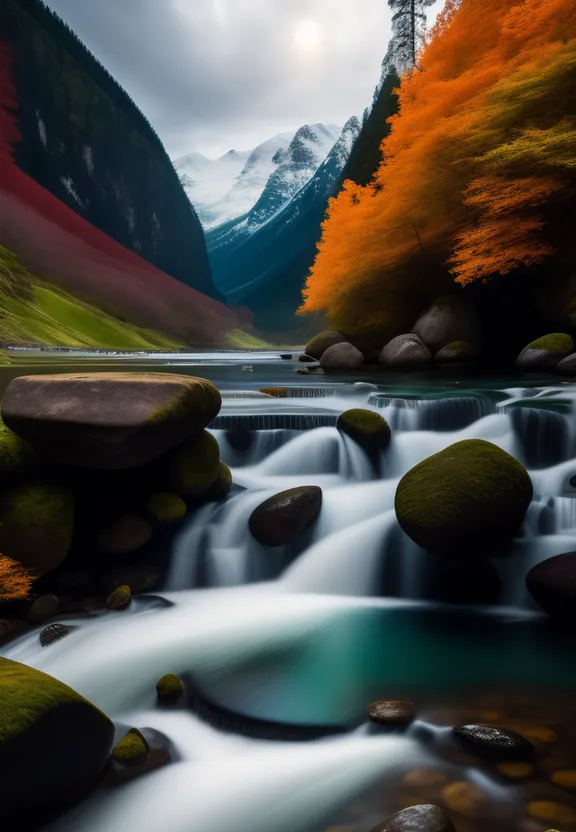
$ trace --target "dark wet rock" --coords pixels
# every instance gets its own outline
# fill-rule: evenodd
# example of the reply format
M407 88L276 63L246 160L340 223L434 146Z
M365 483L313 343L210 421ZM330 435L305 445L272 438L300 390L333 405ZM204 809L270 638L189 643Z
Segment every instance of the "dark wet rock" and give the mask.
M380 700L371 704L368 709L368 716L371 721L380 725L393 727L406 726L412 722L414 718L414 707L413 703L409 701L393 700Z
M554 367L574 350L574 342L571 336L565 333L551 333L535 340L527 345L518 356L516 363L519 368L527 370L542 369Z
M138 514L126 514L120 517L98 535L98 545L101 552L112 555L130 554L139 550L151 539L153 531L151 525Z
M126 566L120 566L106 571L100 578L99 582L102 589L108 595L115 589L121 586L125 585L130 588L132 595L136 595L148 592L158 586L160 579L160 574L157 567L150 565L130 565Z
M34 624L40 624L57 615L59 610L59 600L55 595L49 594L41 596L34 600L28 614L29 621Z
M390 369L411 369L428 366L432 361L432 354L422 342L417 335L409 333L398 336L393 339L384 347L379 356L379 364Z
M449 344L458 341L464 341L479 345L481 337L481 324L477 313L473 306L465 299L456 295L447 295L434 301L429 308L422 313L412 328L412 333L416 334L433 355Z
M373 828L370 832L457 832L447 814L440 807L428 804L423 804L405 809L390 817L382 823Z
M121 469L142 465L154 459L201 430L218 414L221 404L220 393L209 381L182 375L155 373L87 373L19 377L10 383L2 401L2 415L7 426L48 458L60 463L90 468Z
M16 662L0 658L0 771L0 817L5 829L25 828L12 822L73 791L100 774L108 761L114 738L114 725L101 711L66 685L39 671Z
M66 557L70 548L74 525L74 501L71 491L66 487L47 481L32 481L10 486L3 491L0 497L0 552L8 557L18 561L29 570L40 577L56 568Z
M108 609L118 611L127 609L130 604L132 599L131 590L126 584L113 590L106 599L106 605Z
M346 342L336 344L328 348L323 354L320 360L321 367L326 370L349 370L358 369L364 365L364 359L361 352L351 344Z
M201 498L210 501L223 499L231 491L233 483L232 478L232 473L228 465L220 460L217 476L214 482Z
M283 491L273 496L264 502L253 511L249 520L249 527L252 534L262 545L274 547L287 544L295 540L312 524L319 514L322 503L322 489L316 486L302 486Z
M180 522L186 515L187 511L186 503L176 494L169 492L158 492L149 499L146 506L148 516L154 521L165 524L172 524Z
M184 683L179 677L173 674L167 674L159 680L156 686L157 696L158 703L162 705L173 705L178 703L182 698L184 694Z
M280 355L281 360L292 360L293 356L289 353L285 353Z
M500 728L473 724L456 727L452 730L464 748L471 753L488 758L505 760L510 759L525 759L531 757L534 749L529 741L517 733Z
M214 436L207 431L203 432L184 443L172 454L167 464L167 480L170 487L180 494L186 497L201 495L206 492L215 481L219 471L220 453L218 443Z
M132 727L112 750L112 760L124 767L130 767L140 765L146 761L149 749L146 740L138 729Z
M39 635L39 640L42 647L50 646L68 635L70 631L68 627L60 623L55 623L49 625L42 630Z
M505 546L520 529L533 494L532 483L526 470L516 459L492 443L477 439L458 442L424 460L409 471L401 480L396 491L395 506L398 522L405 533L420 546L430 552L464 558L489 552L493 553Z
M526 577L526 584L531 595L541 608L554 617L566 620L576 621L576 552L571 552L558 555L547 559L538 564L529 571Z
M163 733L151 728L143 728L137 732L144 742L147 749L145 758L140 762L133 761L128 764L114 758L110 760L106 774L105 784L112 787L145 774L171 762L172 754L170 741Z
M480 351L477 346L466 341L453 341L437 352L434 358L436 363L444 365L457 364L465 363L479 357Z
M0 620L0 646L4 646L30 630L30 626L23 622L17 619L11 619L5 618Z
M346 340L340 333L333 331L326 331L313 337L306 346L305 351L306 354L314 359L320 359L326 350L336 344L342 343Z
M28 471L32 468L35 458L35 454L30 445L14 433L0 420L0 482L4 484L16 477L20 476Z
M572 353L564 358L557 364L555 368L558 373L564 375L568 376L572 376L576 375L576 352Z
M299 356L299 362L304 363L316 363L317 359L305 353L304 353Z
M357 408L348 410L341 414L337 422L337 429L349 436L359 445L368 451L374 451L385 447L390 443L391 431L387 422L381 415L370 410Z

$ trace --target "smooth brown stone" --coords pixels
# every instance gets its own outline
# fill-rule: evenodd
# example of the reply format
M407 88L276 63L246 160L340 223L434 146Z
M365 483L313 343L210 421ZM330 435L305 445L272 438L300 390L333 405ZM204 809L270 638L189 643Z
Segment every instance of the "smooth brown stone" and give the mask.
M397 700L383 700L372 703L369 707L368 712L369 719L376 723L387 726L405 726L411 723L414 718L414 707L412 702Z

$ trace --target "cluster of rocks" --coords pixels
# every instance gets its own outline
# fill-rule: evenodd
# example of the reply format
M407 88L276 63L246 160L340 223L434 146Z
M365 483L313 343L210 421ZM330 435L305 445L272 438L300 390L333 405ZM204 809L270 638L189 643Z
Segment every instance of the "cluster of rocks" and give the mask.
M478 358L481 353L482 330L480 320L473 306L458 295L449 295L437 299L419 316L410 333L398 335L380 349L371 344L360 343L334 331L323 332L316 336L308 343L300 360L306 362L308 372L316 366L325 370L357 370L366 365L377 365L392 370L416 370L436 366L462 366Z
M529 343L520 353L516 362L517 366L524 371L553 370L562 376L576 376L576 346L571 335L559 332L547 334Z
M119 611L128 607L132 595L149 590L159 581L163 564L146 563L146 556L199 502L222 499L232 488L231 470L221 461L218 443L206 429L219 412L222 403L219 391L207 380L168 373L102 373L29 376L13 379L3 396L0 429L0 553L23 567L35 580L35 599L18 605L3 588L0 569L0 597L8 601L8 607L33 626L48 620L64 610L72 612L79 594L85 595L84 611L106 607ZM4 610L5 617L0 628L0 641L18 632Z

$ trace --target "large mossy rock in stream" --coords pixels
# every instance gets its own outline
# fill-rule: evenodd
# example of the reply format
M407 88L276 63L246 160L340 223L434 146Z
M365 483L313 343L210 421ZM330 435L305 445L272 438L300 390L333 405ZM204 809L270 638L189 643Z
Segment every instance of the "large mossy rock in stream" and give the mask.
M167 462L167 485L177 493L185 497L197 497L204 494L215 482L219 474L220 454L218 442L207 430L203 432L184 443L171 455Z
M464 558L475 555L495 553L507 544L520 528L533 495L532 482L525 468L513 457L495 445L484 440L471 439L456 443L424 460L409 471L401 480L396 491L395 506L398 522L405 533L421 547L433 553Z
M202 496L202 500L209 501L215 501L223 499L231 491L233 483L232 477L232 473L228 465L220 460L216 479L210 487Z
M482 332L480 319L474 307L464 298L457 295L447 295L436 300L418 318L412 329L412 333L416 334L433 355L449 344L456 341L466 341L476 345L480 344Z
M200 431L214 419L221 407L221 395L210 381L181 375L157 373L92 373L18 377L9 384L2 402L2 416L7 426L50 460L80 467L109 470L135 467L151 461Z
M273 547L280 546L293 542L314 522L320 512L322 504L322 488L315 486L301 486L283 491L271 497L258 506L252 513L249 520L250 531L257 541L263 545Z
M51 808L96 781L106 765L113 745L114 725L100 710L66 685L39 671L19 663L0 657L0 795L0 821L5 829L25 828L23 821L27 817L41 811L43 807Z
M412 333L406 333L398 336L392 339L382 350L379 357L379 364L390 369L416 369L429 365L432 361L432 355L429 350L423 343L418 336Z
M19 562L37 576L41 576L55 569L66 557L70 548L74 527L74 501L71 490L59 484L46 481L21 482L6 488L0 495L0 552Z
M373 828L370 832L456 832L455 828L444 810L436 805L424 804L407 808L390 817L382 823Z
M305 354L313 359L320 359L324 353L328 348L337 344L345 342L346 339L339 333L335 331L325 331L313 337L307 344L305 348Z
M517 367L526 370L548 369L556 366L563 359L575 350L573 337L565 333L551 333L535 340L528 344L521 352L516 361Z
M389 444L391 437L391 430L386 420L379 414L367 409L355 408L346 411L339 416L336 426L338 430L347 435L363 448L368 451L375 451L385 447Z

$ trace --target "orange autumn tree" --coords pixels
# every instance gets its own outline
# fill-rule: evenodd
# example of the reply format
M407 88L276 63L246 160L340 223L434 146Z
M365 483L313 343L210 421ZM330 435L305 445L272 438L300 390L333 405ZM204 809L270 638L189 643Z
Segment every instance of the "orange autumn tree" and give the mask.
M573 243L567 219L576 206L576 2L568 0L449 0L415 71L401 79L399 113L391 119L392 131L382 144L383 162L372 184L362 188L347 181L339 195L330 202L316 258L304 292L303 312L326 310L331 320L343 330L395 334L408 328L420 308L454 280L462 285L540 263Z
M4 555L0 555L0 601L22 600L27 598L34 580L34 576L29 573L20 563Z

